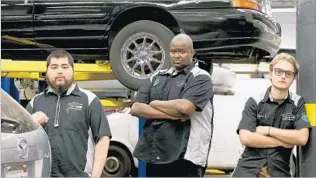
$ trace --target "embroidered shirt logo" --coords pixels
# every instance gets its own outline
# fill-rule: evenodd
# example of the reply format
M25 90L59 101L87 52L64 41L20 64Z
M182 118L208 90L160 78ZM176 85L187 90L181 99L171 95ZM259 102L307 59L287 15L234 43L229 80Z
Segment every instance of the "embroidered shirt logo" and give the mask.
M81 111L83 107L83 104L76 102L70 102L72 103L68 103L68 107L67 110L74 110Z
M282 120L287 121L294 121L295 120L295 116L291 113L284 113L286 114L282 114Z
M309 122L309 120L307 116L306 112L304 112L302 113L300 118L305 121L308 122Z
M259 120L266 118L266 115L262 114L258 114L257 117L258 121Z
M181 86L185 85L185 81L179 81L181 82L177 82L176 85L177 87L181 87Z

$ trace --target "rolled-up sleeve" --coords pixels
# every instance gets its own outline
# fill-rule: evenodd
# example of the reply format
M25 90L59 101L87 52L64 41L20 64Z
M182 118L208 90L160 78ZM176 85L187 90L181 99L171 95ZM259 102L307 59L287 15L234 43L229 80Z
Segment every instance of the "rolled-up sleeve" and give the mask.
M182 98L190 101L196 106L196 111L202 111L206 105L213 97L213 85L210 76L206 75L202 74L204 75L198 75L193 78L190 82L188 82L183 91Z
M241 129L250 130L248 131L254 132L256 131L257 123L257 111L258 107L256 101L251 97L246 101L245 106L242 112L242 117L238 126L237 131L238 135Z
M93 99L93 100L90 104L88 110L89 110L88 114L89 112L90 125L94 141L97 143L100 137L104 136L108 136L111 138L112 136L108 121L106 116L104 112L103 105L102 107L101 103L97 97Z
M297 129L307 128L311 128L311 127L306 111L305 106L305 102L303 98L301 97L298 102L297 107L296 117L294 123L294 128Z

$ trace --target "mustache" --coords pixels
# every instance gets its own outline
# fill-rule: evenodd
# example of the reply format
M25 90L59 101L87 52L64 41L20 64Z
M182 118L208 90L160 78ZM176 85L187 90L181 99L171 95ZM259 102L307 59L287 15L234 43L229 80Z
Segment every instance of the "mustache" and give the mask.
M65 79L65 77L63 76L58 76L54 78L56 79L61 78Z

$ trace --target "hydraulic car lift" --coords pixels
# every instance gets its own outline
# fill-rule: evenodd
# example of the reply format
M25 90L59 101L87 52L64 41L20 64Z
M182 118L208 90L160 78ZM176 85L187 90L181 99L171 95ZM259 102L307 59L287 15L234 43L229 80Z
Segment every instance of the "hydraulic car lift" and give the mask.
M1 62L1 77L12 78L43 80L45 78L46 66L46 62L42 61L15 61L3 59ZM86 64L76 63L74 64L75 72L75 80L79 81L94 80L106 80L115 79L115 77L111 70L111 66L107 63Z
M46 67L46 61L19 61L5 60L5 59L1 61L1 78L23 79L27 79L36 80L40 81L45 79ZM107 63L86 64L76 63L74 64L75 72L74 77L76 81L102 80L114 80L115 77L111 70L111 66ZM104 107L124 107L128 106L128 102L126 102L126 98L124 99L100 98L101 102Z

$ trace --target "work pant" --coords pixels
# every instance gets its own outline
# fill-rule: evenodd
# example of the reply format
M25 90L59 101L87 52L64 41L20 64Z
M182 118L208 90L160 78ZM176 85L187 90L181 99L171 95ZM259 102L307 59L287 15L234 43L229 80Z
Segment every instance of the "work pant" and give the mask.
M261 168L259 173L257 174L244 171L240 170L239 171L237 166L237 170L235 169L232 175L232 177L257 177L261 178L266 177L270 177L270 175L268 171L268 168L266 167Z
M146 166L146 177L203 177L205 173L206 169L206 167L204 167L196 165L189 161L185 160L178 160L168 164L151 164L147 163Z

